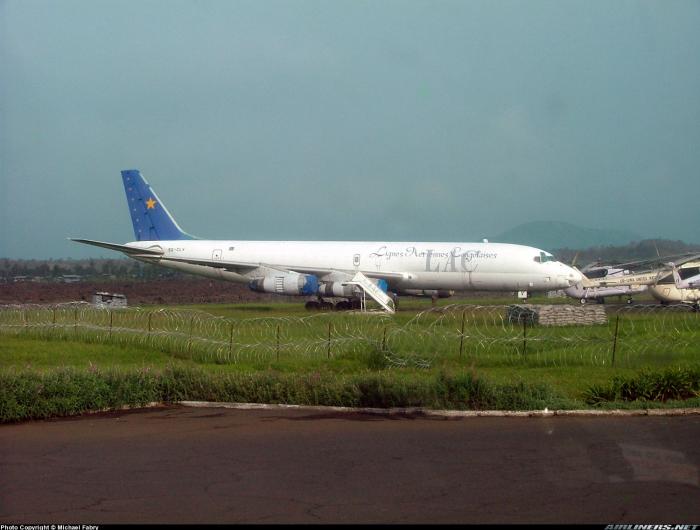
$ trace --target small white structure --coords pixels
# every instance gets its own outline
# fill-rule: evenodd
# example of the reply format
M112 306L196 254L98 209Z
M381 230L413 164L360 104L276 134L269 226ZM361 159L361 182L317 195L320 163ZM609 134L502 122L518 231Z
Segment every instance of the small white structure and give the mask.
M93 295L93 304L97 307L127 307L127 300L126 296L122 294L103 292L98 292Z

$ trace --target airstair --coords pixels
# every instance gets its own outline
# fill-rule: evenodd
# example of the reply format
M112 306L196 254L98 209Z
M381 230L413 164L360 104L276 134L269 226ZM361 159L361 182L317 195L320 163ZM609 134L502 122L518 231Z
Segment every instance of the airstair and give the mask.
M359 286L362 290L364 295L368 295L384 308L387 312L392 314L395 313L395 309L393 299L378 286L362 273L358 271L352 279L346 284ZM362 303L362 310L366 310L366 301L365 296L363 296Z

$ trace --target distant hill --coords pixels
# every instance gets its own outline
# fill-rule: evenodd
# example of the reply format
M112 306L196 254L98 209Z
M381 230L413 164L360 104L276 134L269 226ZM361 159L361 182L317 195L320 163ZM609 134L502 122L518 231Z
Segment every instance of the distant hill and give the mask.
M638 241L643 238L635 233L623 230L609 229L597 229L582 227L567 222L537 221L520 225L489 239L495 242L512 243L527 245L550 251L557 249L568 248L582 249L592 247L625 245L633 241Z

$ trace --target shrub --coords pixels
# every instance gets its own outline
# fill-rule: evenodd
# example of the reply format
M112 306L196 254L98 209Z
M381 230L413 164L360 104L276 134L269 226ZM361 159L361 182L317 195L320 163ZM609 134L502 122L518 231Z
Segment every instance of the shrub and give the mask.
M683 400L692 398L700 395L700 367L672 367L663 371L654 371L646 369L631 377L614 376L608 385L592 385L585 392L584 399L588 404L599 405L605 402L620 401L652 401L665 402L671 400Z

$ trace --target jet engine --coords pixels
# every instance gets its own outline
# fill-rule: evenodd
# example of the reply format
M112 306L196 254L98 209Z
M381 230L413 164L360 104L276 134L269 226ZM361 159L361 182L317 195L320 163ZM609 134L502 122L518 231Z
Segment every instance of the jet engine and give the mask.
M360 290L354 285L345 285L341 282L322 282L319 287L319 295L323 297L338 297L351 298L355 296L356 290Z
M319 287L319 295L323 297L340 297L347 298L360 297L362 290L358 286L339 281L323 281ZM388 286L387 282L382 279L369 279L374 283L383 291L387 293ZM352 277L348 275L347 281L350 281Z
M253 291L287 295L298 295L309 296L316 295L319 290L319 285L318 278L313 275L301 274L293 272L287 272L282 271L262 277L252 279L249 284L249 288Z

